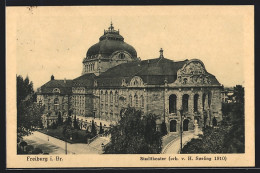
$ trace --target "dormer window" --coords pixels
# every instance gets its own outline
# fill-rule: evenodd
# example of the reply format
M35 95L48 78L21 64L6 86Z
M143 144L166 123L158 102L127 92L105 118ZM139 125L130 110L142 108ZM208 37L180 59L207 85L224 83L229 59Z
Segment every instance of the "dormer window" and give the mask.
M56 88L54 90L53 88L53 93L60 93L60 89Z
M120 59L124 59L125 58L125 54L124 53L120 53L119 56Z

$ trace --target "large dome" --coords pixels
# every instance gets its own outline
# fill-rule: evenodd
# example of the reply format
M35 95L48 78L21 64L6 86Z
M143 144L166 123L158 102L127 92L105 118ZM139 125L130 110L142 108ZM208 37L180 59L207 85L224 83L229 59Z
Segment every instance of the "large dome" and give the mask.
M105 30L103 35L99 38L99 42L95 44L88 49L87 54L86 53L87 58L93 58L97 56L97 55L101 55L103 57L108 57L117 51L125 51L129 53L133 58L136 58L137 57L137 53L135 49L130 45L124 42L124 38L118 33L120 32L115 30L111 22L111 25L108 30Z

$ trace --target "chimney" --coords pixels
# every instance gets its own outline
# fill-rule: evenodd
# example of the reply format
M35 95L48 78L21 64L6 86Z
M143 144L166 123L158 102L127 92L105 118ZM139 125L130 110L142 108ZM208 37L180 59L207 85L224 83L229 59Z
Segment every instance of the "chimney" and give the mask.
M51 80L54 80L55 79L53 75L51 75Z
M66 78L64 78L64 83L66 83Z

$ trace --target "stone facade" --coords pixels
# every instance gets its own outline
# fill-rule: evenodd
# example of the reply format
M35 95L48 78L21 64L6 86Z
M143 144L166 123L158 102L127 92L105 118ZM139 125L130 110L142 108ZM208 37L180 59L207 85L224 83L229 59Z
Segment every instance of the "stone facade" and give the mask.
M169 132L178 132L182 121L184 131L193 130L196 120L201 128L206 125L211 126L214 118L219 122L222 120L221 106L221 96L222 86L212 74L208 73L202 61L195 59L175 62L164 57L162 48L158 58L141 61L137 56L136 52L133 47L125 43L122 36L111 25L108 30L104 30L104 35L100 37L100 42L92 46L88 51L83 61L83 68L81 76L73 80L66 80L67 82L60 80L54 80L54 77L38 90L37 101L40 104L45 105L45 114L57 115L59 111L64 117L69 116L75 116L80 120L88 117L112 123L119 121L121 109L130 106L142 110L146 114L152 113L158 115L158 130L160 130L160 124L165 121ZM106 48L99 48L104 44Z

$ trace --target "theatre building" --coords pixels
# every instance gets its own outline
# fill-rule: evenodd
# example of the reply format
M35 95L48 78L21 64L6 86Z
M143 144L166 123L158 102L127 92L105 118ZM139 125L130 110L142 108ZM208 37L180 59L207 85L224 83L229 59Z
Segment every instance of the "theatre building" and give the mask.
M165 121L169 132L178 132L180 128L181 118L183 122L183 131L193 130L196 122L201 127L205 125L215 125L222 120L221 103L221 95L222 87L214 75L210 74L206 69L202 61L198 59L188 59L181 61L176 61L171 57L164 57L163 49L158 50L158 55L151 59L145 60L138 59L136 50L130 45L125 42L123 36L120 35L119 30L115 30L111 22L111 24L108 30L104 30L104 34L99 38L99 42L95 44L88 49L85 57L82 61L82 74L78 78L71 80L56 80L53 75L49 81L38 89L37 102L45 107L45 111L44 115L46 124L50 124L55 121L55 117L60 114L64 119L68 116L76 116L79 123L85 125L89 118L112 123L117 122L120 118L120 110L125 107L134 107L141 110L146 114L151 113L157 114L159 117L157 121L158 129L160 131L160 124ZM79 63L80 59L74 63Z

